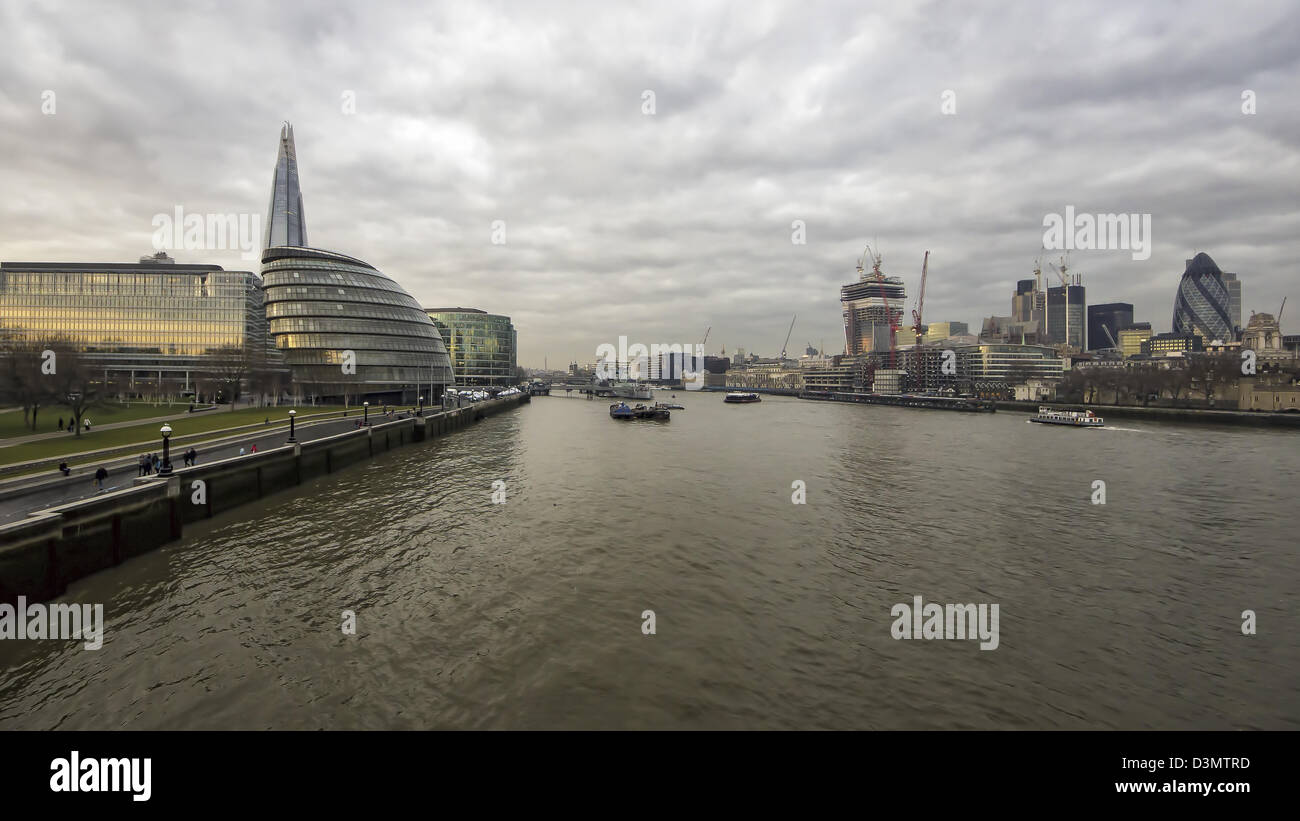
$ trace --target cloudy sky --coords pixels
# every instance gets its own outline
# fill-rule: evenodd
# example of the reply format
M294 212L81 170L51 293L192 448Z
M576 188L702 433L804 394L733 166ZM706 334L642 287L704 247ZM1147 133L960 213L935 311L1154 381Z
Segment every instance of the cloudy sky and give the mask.
M392 276L426 306L474 306L514 317L524 366L592 361L601 342L698 342L711 325L708 346L776 354L796 313L790 349L844 347L838 295L867 242L880 246L886 272L904 276L913 301L925 250L932 252L925 318L969 321L1008 312L1015 280L1029 277L1051 212L1151 214L1153 252L1144 261L1125 250L1075 250L1069 257L1095 302L1128 301L1159 330L1168 330L1175 289L1186 259L1202 249L1243 278L1243 309L1275 312L1285 294L1300 302L1300 6L1292 2L1061 4L797 2L497 3L72 3L46 0L0 4L0 260L131 261L152 250L155 214L265 214L280 122L294 122L310 244L360 257ZM177 260L257 269L235 250L176 250ZM504 244L493 244L493 222L504 222Z

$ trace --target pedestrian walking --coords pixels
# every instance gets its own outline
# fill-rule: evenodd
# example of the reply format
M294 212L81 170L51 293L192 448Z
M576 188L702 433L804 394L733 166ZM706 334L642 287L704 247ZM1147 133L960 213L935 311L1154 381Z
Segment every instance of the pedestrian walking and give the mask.
M64 423L62 417L60 417L58 421L58 430L62 430L64 427Z
M150 464L152 472L157 473L159 466L160 461L156 453L152 453L150 456Z
M245 448L241 447L239 451L239 456L242 456L241 457L245 455Z
M102 466L95 471L95 482L100 490L103 490L104 485L104 481L108 476L107 470Z
M252 453L256 453L257 451L257 447L255 443L254 442L251 446L250 452Z
M59 466L58 470L59 469L65 477L70 475L70 469L66 461L62 461Z

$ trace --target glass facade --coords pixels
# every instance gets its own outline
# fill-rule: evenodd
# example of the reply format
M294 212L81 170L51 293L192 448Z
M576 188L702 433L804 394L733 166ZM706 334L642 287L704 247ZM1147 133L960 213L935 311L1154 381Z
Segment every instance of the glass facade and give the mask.
M1188 261L1176 295L1172 324L1173 334L1191 334L1200 336L1207 343L1214 341L1231 341L1236 338L1231 317L1232 299L1228 286L1218 265L1206 253L1198 253L1193 259Z
M260 357L268 351L261 279L251 272L225 271L220 266L171 264L158 262L134 264L34 263L0 263L0 344L59 339L68 342L104 371L104 382L125 378L127 387L143 390L147 384L173 379L190 388L194 372L203 372L221 350L236 346Z
M1058 381L1062 376L1064 363L1053 348L1044 346L1005 344L981 344L969 346L962 346L955 349L959 374L971 380L1016 381L1032 378L1048 381Z
M411 404L423 395L427 404L436 401L452 379L451 365L442 336L419 304L394 281L365 262L335 252L299 247L272 247L264 251L262 273L269 334L291 370L297 390L304 395L333 399Z
M427 309L428 314L437 326L450 356L457 384L471 386L510 386L519 381L515 374L517 362L516 333L508 316L491 314L473 308L445 308L441 309Z

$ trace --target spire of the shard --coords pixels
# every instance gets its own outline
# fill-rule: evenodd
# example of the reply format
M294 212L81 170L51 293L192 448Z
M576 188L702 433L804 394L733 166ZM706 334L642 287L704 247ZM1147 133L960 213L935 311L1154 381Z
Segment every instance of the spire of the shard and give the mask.
M282 128L278 155L273 178L271 198L268 210L265 247L292 246L308 246L292 126L286 122Z

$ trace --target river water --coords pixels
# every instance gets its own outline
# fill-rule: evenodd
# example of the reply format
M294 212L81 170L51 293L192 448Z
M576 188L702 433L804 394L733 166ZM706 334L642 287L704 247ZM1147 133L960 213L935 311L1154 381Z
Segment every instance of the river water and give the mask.
M1245 728L1300 729L1300 636L1296 629L1299 437L1291 432L1119 421L1112 429L1076 430L1029 424L1023 413L966 414L768 398L755 405L725 406L718 394L679 393L671 422L615 422L602 401L546 396L438 441L396 451L189 528L183 540L75 584L63 600L105 605L105 639L95 652L74 641L0 641L0 728ZM927 603L998 604L998 647L981 651L979 640L897 640L891 609L916 597ZM1244 610L1255 611L1256 634L1242 635ZM356 635L343 633L344 610L355 613ZM806 489L806 504L792 503L797 479ZM1105 483L1105 504L1093 504L1097 480Z

